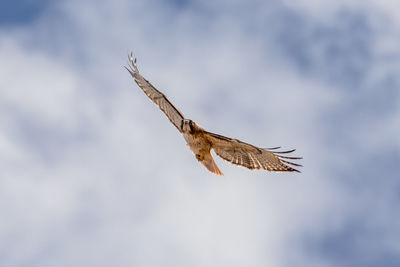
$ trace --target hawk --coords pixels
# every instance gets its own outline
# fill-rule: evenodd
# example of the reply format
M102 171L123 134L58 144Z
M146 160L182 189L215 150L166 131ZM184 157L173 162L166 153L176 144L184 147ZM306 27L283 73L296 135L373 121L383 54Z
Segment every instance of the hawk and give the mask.
M301 172L289 165L301 167L302 165L288 161L291 160L303 159L300 157L283 156L296 150L295 149L286 151L275 151L281 147L267 148L260 148L244 142L207 131L190 119L185 118L183 114L173 105L163 93L158 90L146 79L140 74L136 64L136 60L131 52L128 56L129 68L125 67L134 79L137 84L144 92L165 114L171 122L184 137L189 147L199 162L207 168L211 172L217 175L223 175L216 164L210 152L212 148L218 156L225 160L237 165L243 166L249 169L262 169L275 172Z

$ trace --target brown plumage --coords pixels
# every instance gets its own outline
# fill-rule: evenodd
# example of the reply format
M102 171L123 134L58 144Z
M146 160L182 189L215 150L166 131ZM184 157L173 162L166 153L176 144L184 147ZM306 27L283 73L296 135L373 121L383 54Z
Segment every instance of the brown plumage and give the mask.
M199 161L211 172L218 175L223 175L214 161L210 152L212 148L218 156L225 160L237 165L243 166L250 169L262 169L277 172L300 172L289 165L300 167L302 166L287 160L294 160L301 159L301 157L295 157L283 156L296 150L282 151L275 151L281 147L269 148L270 149L259 148L241 141L206 131L190 119L186 119L183 115L167 98L164 94L159 91L147 80L139 73L136 63L132 53L128 55L129 63L129 68L126 68L132 76L137 84L152 101L157 104L169 119L174 126L182 133L189 147Z

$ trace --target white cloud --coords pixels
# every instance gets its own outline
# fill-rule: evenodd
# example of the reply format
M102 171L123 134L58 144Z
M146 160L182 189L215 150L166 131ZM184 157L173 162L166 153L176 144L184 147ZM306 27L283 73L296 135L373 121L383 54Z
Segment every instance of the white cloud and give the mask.
M333 140L326 140L326 119L346 102L347 92L319 77L304 74L282 54L271 36L248 31L252 17L246 12L240 21L224 13L220 17L212 5L207 7L217 13L208 17L190 6L182 9L155 1L102 1L93 6L90 2L71 2L50 8L35 24L14 30L0 32L0 111L0 157L3 163L0 184L0 212L6 215L0 224L1 254L6 255L0 262L7 266L26 265L55 266L88 265L205 266L284 266L297 260L300 266L331 266L331 262L322 255L310 260L302 243L304 236L317 239L326 231L340 231L355 208L364 209L369 200L364 198L354 206L350 205L356 194L338 179L335 167L349 168L353 154L343 156L342 142L338 147ZM262 146L282 145L286 148L297 147L305 165L300 175L253 172L216 159L226 176L222 178L212 176L195 160L174 128L133 82L122 66L126 63L126 52L131 49L137 54L139 67L145 76L164 92L184 113L208 129ZM399 130L391 124L398 118L398 107L383 127L390 142ZM363 135L356 129L361 144L368 144L375 136ZM388 214L384 213L376 229L387 225L384 221ZM390 200L382 198L383 203L391 211ZM327 6L317 6L316 11L327 12ZM260 14L269 12L258 2ZM316 8L309 2L303 1L305 6ZM228 5L222 1L214 5ZM240 12L234 4L231 9Z

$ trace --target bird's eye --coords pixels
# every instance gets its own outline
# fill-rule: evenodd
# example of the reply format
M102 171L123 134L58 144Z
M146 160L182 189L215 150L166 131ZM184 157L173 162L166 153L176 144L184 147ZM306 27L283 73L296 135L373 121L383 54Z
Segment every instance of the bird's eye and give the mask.
M193 133L194 130L193 123L190 119L189 123L190 131L191 132Z

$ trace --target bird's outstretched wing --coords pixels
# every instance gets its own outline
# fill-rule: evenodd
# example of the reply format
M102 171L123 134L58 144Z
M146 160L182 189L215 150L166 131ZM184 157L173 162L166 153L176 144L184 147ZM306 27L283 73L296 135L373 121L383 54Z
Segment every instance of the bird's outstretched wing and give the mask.
M129 64L129 68L125 67L134 79L137 84L152 101L159 106L160 109L165 113L168 118L181 133L181 123L184 118L183 114L172 104L164 94L159 91L147 80L139 73L136 63L136 58L133 58L133 54L131 52L128 56Z
M300 157L292 157L284 156L282 155L296 151L294 150L272 152L277 149L281 147L269 148L270 149L259 148L236 139L234 139L216 134L215 133L205 132L205 136L211 144L216 154L225 160L237 165L243 166L250 169L263 169L276 172L301 172L287 165L290 165L299 167L303 166L286 160L292 160L303 159Z

